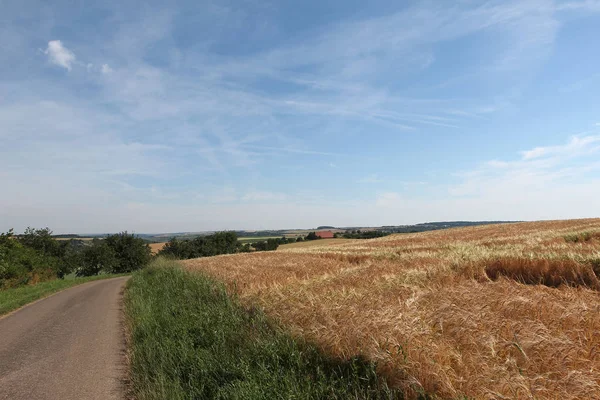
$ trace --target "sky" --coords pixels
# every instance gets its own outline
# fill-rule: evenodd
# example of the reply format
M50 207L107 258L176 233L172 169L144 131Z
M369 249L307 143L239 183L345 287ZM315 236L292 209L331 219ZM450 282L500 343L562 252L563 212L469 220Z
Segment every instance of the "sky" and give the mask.
M399 225L430 221L469 220L527 220L600 217L600 7L600 0L441 1L254 1L72 1L0 0L0 230L48 226L57 233L142 232L148 233L240 229L312 228L320 225L353 226Z

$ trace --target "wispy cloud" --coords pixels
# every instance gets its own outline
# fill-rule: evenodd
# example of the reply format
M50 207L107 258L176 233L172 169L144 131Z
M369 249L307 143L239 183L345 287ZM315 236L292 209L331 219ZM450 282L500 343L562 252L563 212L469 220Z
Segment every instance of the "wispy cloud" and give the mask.
M158 214L163 228L181 223L221 229L228 224L259 224L262 218L280 226L303 224L308 213L316 218L383 218L377 208L385 206L402 217L448 209L444 204L433 205L404 192L448 188L442 178L423 177L432 170L453 172L454 164L465 166L477 159L482 166L460 176L450 191L456 201L469 197L492 202L497 188L543 188L546 194L551 183L569 176L587 184L598 143L593 133L580 135L559 146L543 144L510 157L490 149L500 141L517 141L523 130L504 138L492 128L508 121L527 119L516 111L534 90L536 72L549 60L562 24L597 8L597 1L553 2L549 0L468 2L424 2L381 9L366 3L354 11L351 4L332 2L340 17L332 20L304 15L291 24L281 16L297 13L281 2L270 6L247 1L230 8L218 2L175 2L169 6L136 8L130 4L107 0L98 16L91 10L85 23L78 23L74 9L59 3L51 11L39 0L14 3L2 10L11 22L0 28L0 48L12 51L0 53L0 123L2 175L6 190L20 197L0 199L0 209L14 221L28 221L46 206L77 227L77 220L62 203L79 204L80 215L99 213L94 226L106 228L105 221L142 221L147 213ZM391 191L374 196L353 184L382 183L381 174ZM71 72L67 81L34 56L39 46L50 64ZM486 152L493 161L478 160L482 142L472 140L486 131ZM355 196L353 204L340 205L340 198ZM40 190L51 190L56 194L40 199ZM271 202L273 216L264 217ZM13 68L14 59L27 68ZM167 203L178 204L165 213ZM219 226L218 216L229 222ZM255 217L253 210L266 210ZM298 211L290 213L286 203ZM464 152L467 142L473 151Z
M286 147L277 147L257 145L245 145L244 147L251 149L261 150L265 150L270 152L283 153L288 153L306 155L329 156L340 156L343 154L335 153L302 149Z
M560 11L569 10L583 10L587 11L600 12L600 1L596 0L585 0L581 1L573 1L557 2L556 9Z
M542 158L542 157L555 156L573 157L585 153L596 153L600 148L600 136L573 136L567 144L557 146L537 147L533 149L525 151L521 153L524 160L530 160Z
M48 46L44 52L48 57L49 61L54 64L62 67L70 71L71 71L73 63L76 61L76 57L74 53L65 47L60 40L53 40L48 42Z
M569 186L576 185L589 189L593 192L595 183L594 176L589 174L600 171L600 135L592 136L575 136L563 145L537 147L521 153L521 159L516 161L501 161L495 160L486 162L479 168L459 174L463 182L450 188L450 194L456 196L485 196L486 199L494 195L511 196L516 200L525 196L536 196L562 190L561 198L569 197Z

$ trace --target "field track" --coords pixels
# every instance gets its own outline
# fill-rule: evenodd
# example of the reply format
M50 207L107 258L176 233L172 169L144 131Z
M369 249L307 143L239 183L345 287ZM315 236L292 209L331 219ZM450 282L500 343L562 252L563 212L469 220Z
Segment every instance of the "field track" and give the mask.
M284 248L278 251L213 257L182 262L187 269L205 271L221 280L249 306L259 306L295 334L316 343L329 354L342 358L360 354L379 362L379 371L396 387L402 388L413 398L423 392L446 398L458 398L465 395L477 399L525 398L546 399L588 399L600 397L600 219L494 225L397 235L330 246Z
M107 400L124 398L122 383L124 376L124 340L121 322L121 293L128 276L91 282L68 289L23 308L0 319L0 395L0 399L15 400L45 399L78 400Z

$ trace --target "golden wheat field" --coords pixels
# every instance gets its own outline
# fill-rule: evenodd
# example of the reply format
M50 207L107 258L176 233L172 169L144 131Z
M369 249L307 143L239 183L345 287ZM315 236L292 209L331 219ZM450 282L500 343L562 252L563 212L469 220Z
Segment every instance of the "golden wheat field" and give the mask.
M163 248L166 244L166 242L162 242L160 243L150 243L149 246L151 250L152 254L157 254L160 250L164 249Z
M318 344L329 354L342 358L361 355L378 362L378 370L393 386L404 389L411 399L423 392L441 398L512 399L600 399L600 222L600 218L482 226L393 236L344 244L294 248L278 251L223 256L184 261L185 268L205 271L226 283L231 291L236 291L244 303L261 307L295 334Z

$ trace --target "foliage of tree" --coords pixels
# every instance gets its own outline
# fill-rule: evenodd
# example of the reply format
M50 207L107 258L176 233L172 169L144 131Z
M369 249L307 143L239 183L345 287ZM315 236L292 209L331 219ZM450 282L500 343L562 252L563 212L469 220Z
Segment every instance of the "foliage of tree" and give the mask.
M318 236L317 236L315 232L310 232L304 239L308 241L322 239Z
M258 251L273 251L277 249L278 248L280 239L271 238L266 240L267 241L263 241L252 243L252 247L253 247Z
M119 260L115 251L108 243L107 241L99 239L94 239L91 244L85 248L82 252L76 255L78 267L76 271L76 276L90 276L97 275L103 272L108 273L113 271L119 268Z
M33 280L45 280L59 276L59 258L27 246L23 243L14 235L14 231L11 229L6 233L0 234L0 288L5 288L18 286L30 283Z
M105 238L106 245L114 251L117 262L108 272L115 273L125 273L134 271L142 268L150 262L151 258L151 250L146 241L132 234L128 234L126 231L118 234L110 235Z
M252 250L251 244L249 243L245 243L239 248L239 252L245 253L247 252L251 252Z
M375 238L382 237L392 234L389 232L377 230L367 231L355 230L347 231L343 234L342 238L353 239L370 239Z
M238 242L238 238L236 232L219 232L214 234L205 236L201 236L191 240L179 240L176 238L171 239L157 255L171 257L179 259L187 259L212 256L223 254L231 254L243 251L243 246ZM248 247L246 251L250 251Z
M73 272L80 276L96 275L100 273L115 273L130 272L143 267L150 261L151 257L150 249L144 240L124 232L119 234L109 236L105 239L96 239L91 242L86 242L76 239L57 241L49 228L37 229L27 228L22 235L15 235L12 229L5 233L0 234L0 289L19 286L63 277Z
M41 252L45 255L49 256L60 257L64 254L64 246L61 246L59 242L52 235L52 231L48 228L36 229L28 227L23 234L18 236L18 241L25 246Z

